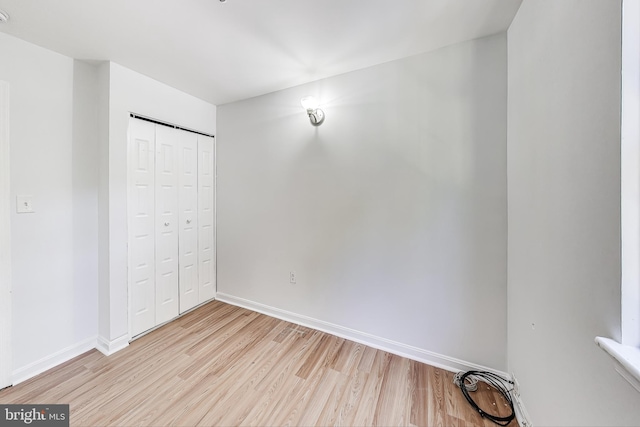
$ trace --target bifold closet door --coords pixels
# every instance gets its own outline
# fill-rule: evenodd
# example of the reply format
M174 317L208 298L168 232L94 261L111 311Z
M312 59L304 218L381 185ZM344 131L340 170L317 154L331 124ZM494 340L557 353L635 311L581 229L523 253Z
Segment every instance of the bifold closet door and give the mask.
M180 136L179 175L179 269L180 314L198 305L200 301L198 282L199 275L198 270L198 135L190 132L181 131Z
M199 286L199 297L200 303L214 298L216 294L215 270L215 151L214 138L201 135L198 135L198 188L199 232L199 271L200 275Z
M164 126L156 126L156 162L155 202L156 236L155 248L156 268L156 287L155 291L156 303L156 325L172 319L179 314L179 300L178 289L179 273L178 269L179 263L179 209L178 205L179 183L178 161L181 131Z
M129 171L130 177L129 204L129 243L130 299L131 327L133 337L155 326L156 303L155 298L155 193L155 124L138 120L130 120L129 131Z
M215 297L215 150L213 138L137 119L130 119L129 132L129 273L131 336L136 336L176 317L181 313Z

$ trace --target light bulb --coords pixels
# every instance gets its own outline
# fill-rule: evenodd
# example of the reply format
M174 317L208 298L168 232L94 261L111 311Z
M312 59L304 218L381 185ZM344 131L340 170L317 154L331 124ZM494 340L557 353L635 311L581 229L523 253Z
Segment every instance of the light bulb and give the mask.
M301 99L301 104L306 111L315 111L318 107L318 102L316 98L312 96L306 96Z

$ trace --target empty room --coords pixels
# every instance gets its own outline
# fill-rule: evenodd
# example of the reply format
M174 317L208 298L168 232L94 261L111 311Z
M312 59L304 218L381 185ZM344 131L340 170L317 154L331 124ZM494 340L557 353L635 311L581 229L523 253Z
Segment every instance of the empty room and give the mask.
M162 0L0 0L0 426L37 425L107 426L368 426L638 426L640 417L640 0L188 0L177 2Z

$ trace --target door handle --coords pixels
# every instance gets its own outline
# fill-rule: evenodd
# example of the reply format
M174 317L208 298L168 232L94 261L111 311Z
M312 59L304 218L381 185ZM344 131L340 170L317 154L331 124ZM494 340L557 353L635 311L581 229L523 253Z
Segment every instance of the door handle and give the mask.
M165 222L164 225L166 227L170 225L170 223L169 222Z
M191 219L187 219L186 222L188 224L192 223L191 222Z

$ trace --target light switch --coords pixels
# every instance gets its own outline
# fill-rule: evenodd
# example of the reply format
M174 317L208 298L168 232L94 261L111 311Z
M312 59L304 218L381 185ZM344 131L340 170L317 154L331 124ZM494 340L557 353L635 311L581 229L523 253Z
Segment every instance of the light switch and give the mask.
M16 205L16 209L17 213L34 213L33 202L33 196L29 195L21 195L17 196Z

